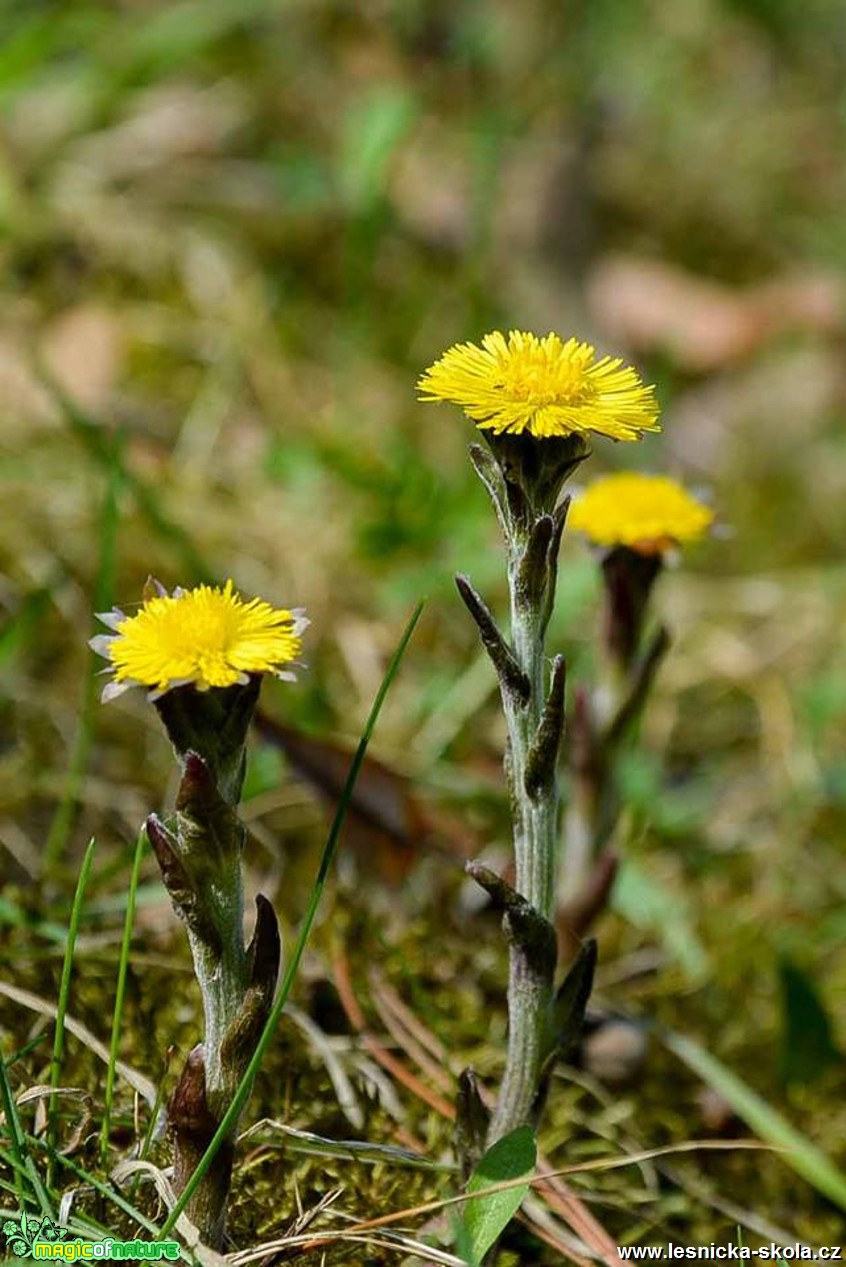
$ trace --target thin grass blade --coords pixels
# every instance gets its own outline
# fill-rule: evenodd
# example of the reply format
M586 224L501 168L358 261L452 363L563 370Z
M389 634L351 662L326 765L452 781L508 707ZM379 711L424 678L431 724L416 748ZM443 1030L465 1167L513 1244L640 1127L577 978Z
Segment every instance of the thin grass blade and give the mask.
M119 959L111 1037L104 1100L104 1109L100 1139L100 1159L105 1163L107 1159L110 1127L120 1040L123 1008L138 885L141 861L146 840L146 832L143 828L139 833L134 852L128 890L128 896Z
M19 1209L24 1210L27 1200L27 1195L23 1180L25 1176L40 1207L43 1214L53 1218L53 1210L46 1188L42 1182L29 1151L17 1106L8 1077L6 1062L0 1057L0 1092L10 1144L10 1158L15 1178L15 1185L19 1201Z
M55 1089L61 1085L61 1072L64 1049L65 1016L68 1007L74 952L81 920L84 894L92 864L96 843L93 836L88 844L82 863L74 895L69 924L57 1005L56 1024L50 1074L50 1086ZM48 1110L48 1141L55 1150L57 1126L55 1097L51 1097Z
M846 1211L846 1176L823 1151L799 1131L759 1094L709 1052L687 1037L670 1031L659 1031L664 1045L707 1084L719 1093L737 1114L759 1137L779 1150L784 1161L817 1190L842 1209Z

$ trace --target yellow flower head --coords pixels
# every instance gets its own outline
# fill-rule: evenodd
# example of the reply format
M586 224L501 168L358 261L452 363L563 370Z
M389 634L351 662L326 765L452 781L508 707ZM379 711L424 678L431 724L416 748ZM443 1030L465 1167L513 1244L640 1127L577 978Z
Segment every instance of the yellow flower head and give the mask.
M607 355L597 359L594 347L570 337L565 343L554 332L541 339L530 333L511 331L507 337L497 331L484 335L481 347L471 343L454 345L422 375L417 385L423 401L445 401L461 406L480 429L518 435L527 432L538 439L593 432L618 440L638 440L644 431L659 431L659 410L652 386L645 386L634 369Z
M617 473L597 480L580 496L575 499L568 517L568 526L584 533L594 543L606 547L622 545L643 554L659 554L676 545L694 541L702 537L714 520L714 512L693 497L679 484L668 477L634 473Z
M111 662L113 679L102 692L104 702L137 685L150 688L150 698L154 700L173 688L191 684L201 691L247 683L250 674L270 673L287 680L295 679L288 666L295 662L301 646L300 635L308 623L302 609L275 609L257 597L246 603L235 591L231 579L221 588L202 585L188 592L178 587L171 595L155 581L137 614L128 618L119 608L98 617L115 633L94 637L89 645Z

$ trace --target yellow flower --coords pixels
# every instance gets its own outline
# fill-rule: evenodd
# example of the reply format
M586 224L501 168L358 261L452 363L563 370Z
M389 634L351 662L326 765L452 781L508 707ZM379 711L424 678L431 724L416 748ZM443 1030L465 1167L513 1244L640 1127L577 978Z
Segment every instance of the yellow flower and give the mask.
M290 681L296 676L286 667L295 662L301 646L300 635L308 623L302 609L275 609L257 597L246 603L235 591L230 579L223 588L202 585L188 592L178 587L171 596L158 582L151 582L151 592L136 615L128 617L118 609L98 616L115 634L95 636L89 644L99 654L111 661L113 679L103 691L104 702L137 685L149 687L151 700L176 687L192 684L200 691L246 683L250 674L270 673Z
M584 533L594 543L606 547L623 545L643 554L658 554L675 545L700 539L713 522L714 512L693 497L680 485L668 477L634 473L617 473L595 481L583 494L575 499L568 517L568 526Z
M498 330L483 336L481 347L471 343L454 345L422 375L417 385L423 401L447 401L461 406L480 429L546 438L590 431L618 440L638 440L643 431L659 431L659 410L652 386L645 386L634 369L607 355L597 359L594 347L570 337L565 343L554 332L541 339L530 333L511 331L507 338Z

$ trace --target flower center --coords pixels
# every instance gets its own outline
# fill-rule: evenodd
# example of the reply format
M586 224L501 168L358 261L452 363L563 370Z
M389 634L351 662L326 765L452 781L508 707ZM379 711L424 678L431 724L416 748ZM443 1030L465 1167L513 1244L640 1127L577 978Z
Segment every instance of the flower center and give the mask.
M184 645L192 647L199 660L208 657L218 661L226 656L232 644L236 631L227 611L216 610L208 610L196 613L195 619L184 623L181 629L173 631Z
M586 373L588 356L578 352L570 356L550 357L546 349L539 347L532 349L523 349L520 355L510 358L510 363L503 365L500 386L501 390L511 398L538 407L551 405L582 406L591 403L596 397L596 388Z

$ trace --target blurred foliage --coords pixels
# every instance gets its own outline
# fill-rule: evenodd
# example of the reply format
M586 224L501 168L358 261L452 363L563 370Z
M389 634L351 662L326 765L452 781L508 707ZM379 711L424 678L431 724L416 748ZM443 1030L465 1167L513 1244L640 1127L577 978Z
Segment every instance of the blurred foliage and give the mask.
M0 391L4 528L0 542L0 846L15 911L27 917L26 888L39 887L45 919L64 921L71 882L89 834L112 861L91 880L99 898L121 891L139 820L173 792L169 755L152 710L132 696L92 715L91 755L62 866L42 876L43 847L67 789L85 697L92 600L103 578L109 498L119 498L112 602L132 606L149 571L169 585L232 575L242 591L309 608L308 670L296 687L269 687L267 708L314 734L355 738L410 603L426 594L430 605L377 734L377 752L447 818L441 854L428 853L399 893L387 889L378 850L340 859L343 883L316 938L315 961L348 932L363 975L372 957L462 1063L493 1073L502 1032L504 967L496 928L460 905L460 849L506 838L498 772L503 727L450 579L460 569L500 608L505 590L494 520L463 453L472 428L454 411L415 404L414 379L446 347L497 326L578 333L637 362L659 389L666 435L632 447L597 443L589 474L623 463L673 471L712 496L724 531L662 580L657 604L675 639L626 780L636 881L652 898L602 924L601 1004L683 1030L738 1071L844 1165L844 1065L824 1053L844 1050L846 758L844 435L846 28L838 0L681 0L677 3L424 0L188 0L108 3L0 2ZM820 1244L837 1239L838 1215L776 1159L737 1152L580 1180L614 1233L657 1240L732 1236L744 1216ZM693 1077L656 1051L641 1088L610 1095L597 1084L562 1084L543 1145L556 1162L697 1137L710 1130ZM324 812L279 760L258 748L250 785L251 864L291 927L302 913ZM170 993L174 956L188 957L163 901L141 910L128 1059L157 1078L168 1044L194 1042L197 1000ZM596 578L587 549L565 539L554 633L576 680L590 673ZM343 1131L321 1067L291 1033L282 1049L286 1108L303 1128ZM113 923L93 914L74 1011L100 1032L117 952ZM4 923L1 946L13 979L49 995L57 973L55 946ZM421 1195L397 1173L360 1187L376 1213ZM447 1133L415 1106L411 1125L436 1150ZM299 1190L316 1201L334 1176L312 1165ZM4 1002L1 1018L17 1050L29 1032ZM391 1138L389 1114L373 1108L371 1138ZM278 1087L269 1076L258 1103L279 1115ZM40 1047L26 1058L33 1082L43 1070ZM239 1206L238 1234L246 1244L252 1217ZM675 902L669 941L657 928ZM77 1077L97 1079L80 1054ZM658 944L649 972L636 966Z

